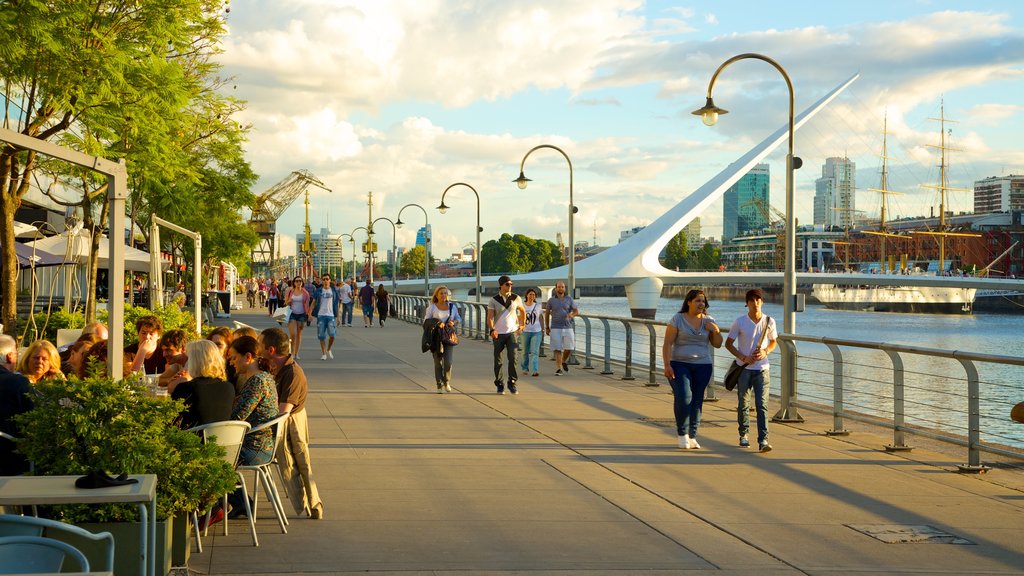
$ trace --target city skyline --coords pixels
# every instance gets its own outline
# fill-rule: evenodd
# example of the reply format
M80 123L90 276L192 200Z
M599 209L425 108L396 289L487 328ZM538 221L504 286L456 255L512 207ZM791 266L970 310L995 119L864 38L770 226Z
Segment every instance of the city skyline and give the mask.
M951 158L951 185L966 187L986 177L1024 172L1024 156L1014 141L1024 115L1013 94L1020 93L1024 46L1020 7L1010 2L988 2L982 11L969 2L841 3L827 7L795 0L781 6L744 2L717 3L711 11L697 3L647 2L402 3L299 0L286 4L255 0L232 5L223 61L235 96L250 103L239 120L253 125L247 156L261 178L254 191L261 192L295 169L309 169L335 192L310 191L314 230L326 224L342 233L366 224L365 193L374 191L375 213L395 218L399 207L414 201L430 211L435 254L452 254L473 241L474 197L463 192L448 194L445 216L434 210L446 185L463 180L480 191L482 243L508 232L548 239L567 232L568 172L565 160L549 150L532 154L524 170L533 181L524 192L511 183L527 150L544 143L560 146L573 162L577 239L590 240L595 227L600 245L614 244L619 231L647 224L786 121L786 89L780 75L762 62L731 66L716 82L715 103L732 112L710 129L688 113L703 104L708 81L720 63L741 52L759 52L777 60L792 77L799 110L857 71L862 77L838 100L796 134L796 153L805 163L796 174L796 217L801 224L812 223L816 170L827 157L849 157L859 165L857 208L877 212L865 190L877 185L883 115L889 118L890 187L905 192L890 208L894 218L928 214L934 194L919 185L937 180L937 156L927 145L937 143L940 98L944 98L956 151ZM289 240L302 230L303 210L293 205L279 221L278 230ZM704 236L722 235L721 203L701 214ZM784 189L783 152L768 156L774 190ZM410 216L396 243L410 247L422 221ZM953 211L971 210L971 195L951 197ZM781 210L782 196L776 193L772 206Z

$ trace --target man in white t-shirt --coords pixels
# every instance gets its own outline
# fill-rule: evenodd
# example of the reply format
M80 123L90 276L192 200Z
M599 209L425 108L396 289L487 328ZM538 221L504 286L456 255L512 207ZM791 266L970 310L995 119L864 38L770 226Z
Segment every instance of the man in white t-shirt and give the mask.
M342 281L340 288L340 298L342 309L341 320L340 325L344 326L346 325L350 327L352 326L352 320L354 304L353 293L353 289L350 283Z
M318 325L318 337L322 351L321 360L333 359L334 355L331 349L336 338L336 327L341 321L339 290L333 286L330 274L323 274L321 287L312 289L313 299L311 306Z
M777 346L777 331L775 321L762 313L763 297L761 290L752 289L746 292L746 304L748 313L736 319L730 328L725 346L736 359L736 364L745 364L737 385L738 401L737 414L741 447L748 447L749 413L749 390L753 391L756 409L757 421L758 444L760 452L767 452L773 449L768 440L767 415L767 406L769 398L769 365L768 356Z
M505 352L508 365L508 375L507 382L509 391L513 394L518 394L516 383L518 379L517 366L517 338L525 325L525 310L521 298L512 292L513 283L508 276L502 275L499 279L499 293L488 302L486 322L494 345L494 381L498 394L504 394L506 382L503 378L502 352Z

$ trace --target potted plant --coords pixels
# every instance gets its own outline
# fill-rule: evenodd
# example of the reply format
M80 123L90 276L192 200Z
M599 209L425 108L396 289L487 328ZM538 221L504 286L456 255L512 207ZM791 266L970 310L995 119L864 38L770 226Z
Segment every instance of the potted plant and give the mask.
M170 519L204 508L235 486L235 474L223 458L223 449L214 444L203 444L198 436L177 427L174 422L184 405L179 401L148 397L143 383L130 379L115 381L102 376L84 379L52 380L36 383L35 409L18 417L23 436L18 449L32 461L37 475L83 475L91 471L101 471L113 474L157 474L157 520L166 522L164 543L170 532ZM53 517L75 524L138 522L137 509L132 505L66 505L52 508ZM125 525L119 530L117 526L86 526L92 531L104 530L115 533L116 551L127 555L126 571L115 565L115 574L130 574L138 569L133 556L139 545L118 540L118 532L125 532L125 537L138 538L138 528ZM158 544L158 567L170 568L170 554L161 562Z

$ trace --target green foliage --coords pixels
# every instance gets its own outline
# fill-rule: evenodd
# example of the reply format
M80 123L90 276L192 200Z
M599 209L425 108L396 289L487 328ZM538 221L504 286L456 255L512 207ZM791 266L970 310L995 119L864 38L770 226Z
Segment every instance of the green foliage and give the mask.
M421 246L416 246L404 254L401 259L399 270L400 275L410 277L423 276L424 270L425 247ZM430 267L432 271L436 269L436 260L432 255L430 261Z
M137 343L138 335L135 323L139 318L152 315L160 318L163 325L163 333L177 328L184 330L190 340L197 339L199 332L196 328L194 313L190 309L182 310L172 304L153 310L143 307L126 305L124 313L124 342L125 346ZM101 316L101 321L106 322L106 311Z
M234 487L235 477L232 468L223 460L224 450L215 444L203 444L197 435L180 429L174 423L183 407L182 402L146 396L145 386L134 380L113 381L105 378L40 381L35 386L35 409L17 417L25 436L17 448L35 464L35 475L83 475L91 471L104 471L111 474L157 474L158 517L162 519L185 512L201 509ZM82 506L59 506L63 519L73 522L131 521L138 519L135 505Z
M687 267L688 250L687 249L687 231L683 229L670 239L666 246L662 264L666 268L672 270L681 270Z
M43 312L35 313L31 318L19 319L17 333L23 335L21 345L25 346L38 339L44 339L56 344L57 330L64 329L82 328L85 324L84 315L81 310L69 312L63 307L49 314Z
M687 268L691 270L717 270L721 263L720 249L715 247L711 242L705 243L702 248L696 251L690 253L688 257Z
M547 240L531 238L520 234L514 236L504 233L496 240L491 240L484 243L481 253L482 257L481 269L484 274L509 273L518 273L547 270L564 264L562 256L556 244Z

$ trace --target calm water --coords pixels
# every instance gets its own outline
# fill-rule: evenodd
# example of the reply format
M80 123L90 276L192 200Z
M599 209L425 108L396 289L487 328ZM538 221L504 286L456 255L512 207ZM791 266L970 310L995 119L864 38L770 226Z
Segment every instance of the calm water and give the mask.
M1017 357L1024 356L1024 339L1020 336L1024 316L995 314L959 315L896 314L829 310L823 306L809 304L806 311L796 315L796 334L810 336L821 336ZM967 428L966 378L964 370L958 361L904 354L907 423L966 436ZM979 364L983 440L1024 448L1024 426L1012 422L1008 415L1011 407L1024 399L1024 367L987 364ZM846 409L892 419L892 365L887 355L881 352L843 348ZM824 346L799 343L799 395L803 400L832 404L832 355ZM588 297L580 301L581 313L629 317L626 298ZM742 302L711 300L709 312L725 331L735 318L747 312ZM648 336L642 327L638 333L634 328L634 368L645 369L647 365ZM681 299L663 299L659 303L655 319L665 323L680 309ZM622 328L613 326L613 357L623 357ZM776 320L782 331L782 305L765 304L762 310ZM716 378L721 379L729 355L724 349L716 353ZM603 333L599 322L594 322L594 353L601 353ZM772 354L773 371L772 392L778 393L778 352ZM584 330L581 321L577 326L577 348L583 350ZM663 332L659 329L657 346L660 354ZM646 379L646 370L634 376Z

